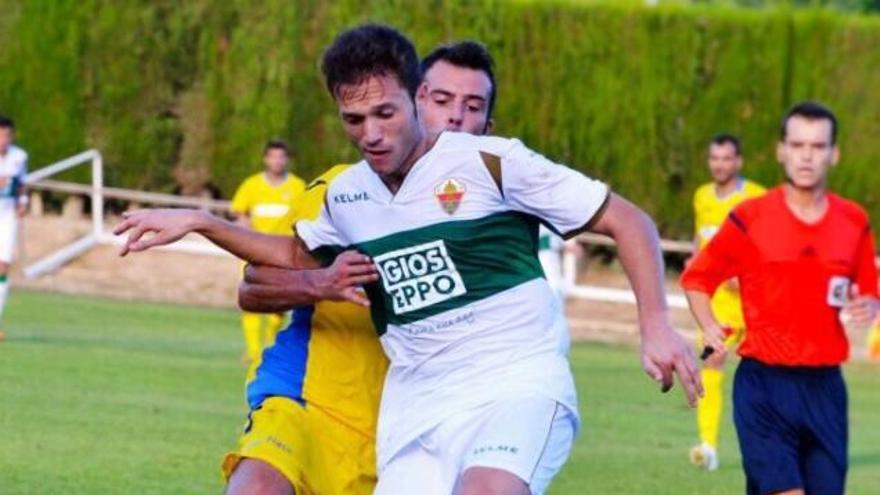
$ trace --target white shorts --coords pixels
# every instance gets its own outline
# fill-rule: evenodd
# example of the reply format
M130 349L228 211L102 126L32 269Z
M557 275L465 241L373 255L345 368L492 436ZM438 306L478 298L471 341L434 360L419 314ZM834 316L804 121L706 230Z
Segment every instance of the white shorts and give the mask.
M0 209L0 262L5 263L10 263L12 262L17 240L17 223L18 219L14 209L10 211L2 211L6 209Z
M568 409L554 400L540 397L495 401L479 408L455 415L413 441L394 456L380 473L374 495L395 495L413 493L424 495L453 495L463 473L470 467L488 467L503 470L515 475L526 483L534 495L542 495L569 456L575 436L576 418Z

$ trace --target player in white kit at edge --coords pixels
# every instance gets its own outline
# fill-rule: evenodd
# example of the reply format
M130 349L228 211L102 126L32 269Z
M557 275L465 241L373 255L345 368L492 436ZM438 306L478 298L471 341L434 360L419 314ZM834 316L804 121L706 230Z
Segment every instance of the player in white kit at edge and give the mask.
M311 270L304 283L313 286L314 297L363 301L354 288L365 284L374 322L391 363L384 387L377 439L379 471L378 494L541 494L568 457L579 422L575 391L567 356L570 338L537 259L537 230L540 222L568 238L586 229L610 235L619 241L621 259L637 295L642 333L642 359L646 372L668 389L677 372L692 404L701 391L696 364L689 347L670 326L662 281L662 265L655 226L643 212L598 182L529 150L519 140L445 132L436 137L427 135L417 120L413 99L422 88L415 49L402 34L386 26L366 25L343 32L325 53L322 68L348 135L365 159L343 172L329 186L322 214L317 220L297 222L295 239L251 233L204 212L159 210L132 212L115 232L131 231L122 254L176 241L188 232L198 232L239 257L254 263Z
M0 114L0 341L5 336L2 325L2 317L9 290L8 273L13 257L17 239L17 226L19 217L26 212L28 199L25 193L24 182L27 171L27 164L28 156L26 152L13 144L15 127L13 120Z

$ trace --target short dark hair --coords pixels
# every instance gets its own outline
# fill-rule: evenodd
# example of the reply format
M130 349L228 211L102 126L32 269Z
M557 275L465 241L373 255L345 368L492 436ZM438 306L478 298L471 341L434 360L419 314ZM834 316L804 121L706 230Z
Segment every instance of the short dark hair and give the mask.
M395 77L413 98L421 81L417 52L411 41L396 29L381 24L364 24L348 30L338 35L324 53L321 66L327 88L335 98L341 85L356 85L364 82L372 76L383 75Z
M422 59L420 66L422 78L437 61L444 61L456 66L482 71L488 76L491 84L487 115L491 117L495 102L497 89L494 73L494 60L484 44L470 40L466 40L458 42L439 46Z
M288 145L283 140L275 138L268 141L265 145L263 150L263 154L266 155L269 151L277 149L284 150L285 154L290 155L290 149Z
M796 116L811 120L828 120L831 124L831 145L836 144L838 128L838 122L836 117L830 109L822 104L814 101L804 101L794 104L788 111L782 119L780 133L780 141L784 141L787 136L787 123L791 118Z
M718 145L731 144L734 148L736 155L739 156L741 155L741 144L740 139L736 136L732 134L726 133L719 133L712 138L710 142L711 145Z
M0 115L0 128L5 128L13 130L15 129L15 125L13 119L9 117L4 115Z

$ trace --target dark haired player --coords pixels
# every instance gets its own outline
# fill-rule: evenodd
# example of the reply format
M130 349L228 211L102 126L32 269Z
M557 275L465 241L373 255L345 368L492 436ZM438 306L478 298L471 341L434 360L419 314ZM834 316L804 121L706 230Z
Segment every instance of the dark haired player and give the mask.
M27 173L27 164L28 156L26 152L13 144L15 133L15 124L11 118L0 115L0 318L3 312L9 291L8 274L13 257L16 243L18 220L27 212L28 198L25 192L24 179ZM5 335L0 325L0 342Z
M551 310L553 294L537 263L535 239L539 218L567 237L589 229L620 240L619 254L638 298L642 331L643 366L667 390L677 372L692 404L702 390L691 350L669 324L656 228L646 214L598 182L548 160L512 139L443 132L435 140L416 119L415 95L421 81L416 54L411 42L398 32L385 26L365 25L343 32L325 53L322 66L328 89L336 101L345 131L365 159L339 175L327 189L327 199L318 220L297 222L297 239L289 240L257 235L204 213L167 210L132 212L116 231L131 231L122 254L172 242L194 230L247 261L316 271L316 260L332 261L331 275L345 254L362 259L368 255L381 277L366 286L373 318L390 363L384 387L377 438L379 477L376 493L542 494L567 458L579 423L573 381L567 358L568 336L562 315ZM317 297L357 299L354 286L342 287Z
M729 134L719 134L710 141L708 148L708 167L712 180L695 190L693 201L695 233L694 238L695 252L703 248L717 231L732 209L742 201L759 196L766 191L763 187L741 176L742 158L739 138ZM700 443L690 450L690 458L693 463L710 471L718 469L719 463L717 449L723 406L723 383L726 352L715 352L704 361L701 373L705 394L699 401L697 407L697 421ZM743 319L738 289L735 280L730 280L722 284L712 298L712 309L716 319L731 331L726 341L726 346L733 346L742 340L745 325Z
M793 106L783 119L777 153L788 182L736 207L714 237L686 269L681 280L693 312L704 332L706 345L722 350L724 329L711 310L710 297L723 282L733 277L738 278L746 325L745 339L737 350L742 357L733 383L734 416L749 494L840 495L845 492L848 429L847 396L840 365L849 356L849 345L841 320L846 319L855 325L869 325L877 313L877 271L874 264L874 241L866 212L859 205L825 190L828 171L838 163L837 120L832 112L818 103L806 102Z

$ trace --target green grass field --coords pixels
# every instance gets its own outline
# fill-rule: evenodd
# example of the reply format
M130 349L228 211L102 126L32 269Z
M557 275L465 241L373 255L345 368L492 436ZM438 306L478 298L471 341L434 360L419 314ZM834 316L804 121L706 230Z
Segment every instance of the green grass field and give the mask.
M246 413L242 391L244 370L240 362L241 344L236 312L144 304L128 304L88 298L17 292L13 296L6 313L8 339L0 345L0 494L215 494L223 492L218 467L220 458L234 443ZM743 483L732 424L728 418L723 427L722 468L716 473L699 472L687 463L686 453L694 438L693 417L678 390L663 397L641 373L634 349L582 343L573 348L573 365L579 387L584 427L569 462L550 491L554 494L650 493L655 494L743 494ZM876 493L880 478L880 368L854 364L847 369L851 402L851 448L850 495Z

